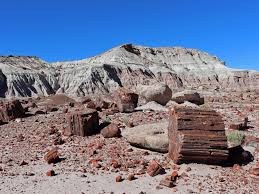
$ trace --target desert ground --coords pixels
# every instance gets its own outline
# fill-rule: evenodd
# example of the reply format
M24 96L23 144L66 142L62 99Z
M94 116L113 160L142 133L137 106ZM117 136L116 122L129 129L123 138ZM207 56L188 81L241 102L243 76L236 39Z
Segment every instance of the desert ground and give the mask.
M199 108L213 109L222 115L225 125L229 148L240 145L252 155L248 160L246 156L236 158L224 164L218 165L200 164L195 162L176 164L172 161L167 153L162 153L130 144L125 137L115 135L115 137L105 138L102 133L98 133L84 137L76 135L67 135L66 131L69 126L67 120L67 116L78 110L83 111L90 108L98 110L100 129L105 128L107 123L114 123L123 134L124 130L147 124L166 122L170 121L169 111L176 106L182 106L171 100L164 106L158 106L154 109L154 105L142 110L132 111L127 113L121 112L112 107L97 107L97 99L78 100L70 98L64 95L53 95L48 97L28 98L19 99L26 111L24 118L16 118L0 126L0 193L62 193L66 194L83 193L173 193L258 193L259 187L259 158L258 154L259 132L259 103L258 93L248 91L244 92L219 93L218 92L200 93L206 101ZM49 151L54 149L58 151L58 160L48 163L45 156ZM245 129L241 128L231 129L231 124L242 123L247 116L248 122ZM154 160L160 168L156 173L152 167ZM185 105L190 108L197 105L189 102Z

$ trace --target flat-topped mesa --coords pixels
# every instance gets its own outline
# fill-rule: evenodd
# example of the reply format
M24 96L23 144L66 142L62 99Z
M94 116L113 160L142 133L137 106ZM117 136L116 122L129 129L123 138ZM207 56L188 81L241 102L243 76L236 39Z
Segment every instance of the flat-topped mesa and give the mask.
M135 92L137 85L147 85L151 86L159 82L166 83L171 90L197 89L202 88L206 90L220 90L225 91L242 90L244 91L258 89L259 81L258 72L246 71L238 71L227 68L224 62L218 58L205 52L195 49L176 47L160 47L154 48L129 44L125 44L111 49L99 55L93 57L75 61L48 63L37 57L31 56L0 56L0 86L5 89L0 90L0 97L21 97L47 95L53 94L60 92L73 96L104 95L111 93L120 87L124 87Z
M216 111L212 110L199 109L179 108L174 108L170 110L169 119L168 135L169 139L169 157L176 163L197 163L216 164L220 164L227 160L228 156L227 138L225 134L225 128L224 123L221 116Z

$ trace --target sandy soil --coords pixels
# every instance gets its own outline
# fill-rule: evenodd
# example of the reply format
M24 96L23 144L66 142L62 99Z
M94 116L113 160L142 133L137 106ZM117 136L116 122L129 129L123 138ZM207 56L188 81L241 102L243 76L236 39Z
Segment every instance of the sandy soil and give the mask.
M64 129L67 125L65 121L65 115L60 107L59 111L40 115L34 115L20 120L12 121L7 124L0 126L0 193L64 193L68 194L83 193L152 193L257 193L259 189L259 178L251 175L250 171L259 161L258 151L259 117L259 105L253 102L250 103L246 102L241 103L239 102L218 102L208 103L204 106L214 108L223 114L226 122L226 126L245 115L249 118L251 128L245 132L246 136L251 137L249 141L244 143L245 149L250 151L254 157L254 161L238 169L231 167L225 167L200 164L189 164L175 165L168 159L167 154L158 153L136 148L131 146L122 138L115 138L105 139L100 135L96 135L89 137L65 137L62 133ZM123 128L129 121L135 125L167 120L167 112L136 112L128 114L117 113L108 117L118 123ZM158 175L154 177L150 177L146 172L146 167L151 159L157 160L166 170L166 174ZM57 147L61 155L62 161L56 164L47 164L43 158L47 151L55 147ZM174 188L169 188L159 185L160 181L174 170L178 171L179 177ZM114 168L109 164L113 158L121 164L119 168ZM46 172L52 169L55 171L56 175L51 177L46 176ZM127 180L128 174L135 173L136 179L131 181ZM94 167L90 161L95 160L101 165L98 168ZM115 179L120 174L125 180L116 183ZM99 114L104 120L105 116L104 112ZM24 160L27 164L21 165ZM73 112L73 107L68 110Z

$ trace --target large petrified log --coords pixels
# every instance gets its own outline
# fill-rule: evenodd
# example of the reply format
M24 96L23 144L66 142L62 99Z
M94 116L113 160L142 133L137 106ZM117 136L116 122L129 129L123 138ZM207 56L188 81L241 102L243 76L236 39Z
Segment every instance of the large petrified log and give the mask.
M65 135L73 135L84 136L88 136L92 135L96 133L99 127L99 119L98 112L95 110L91 109L87 109L85 112L78 111L71 113L68 114L67 119L68 125L69 125L65 132Z
M225 127L222 118L216 111L212 110L182 108L174 108L170 110L169 121L168 133L169 139L169 157L176 163L187 163L191 162L213 164L217 164L221 163L227 159L228 155L227 142L227 138L225 134Z

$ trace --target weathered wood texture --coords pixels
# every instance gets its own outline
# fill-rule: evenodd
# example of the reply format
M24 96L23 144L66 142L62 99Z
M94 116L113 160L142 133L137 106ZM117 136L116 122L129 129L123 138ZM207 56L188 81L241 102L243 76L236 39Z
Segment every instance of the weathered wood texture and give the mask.
M79 111L68 114L67 119L68 124L68 128L66 130L65 134L68 135L88 136L95 134L96 134L99 127L99 118L97 110L89 109L81 113L80 111Z
M133 112L136 107L137 107L138 101L138 94L136 94L129 90L125 88L119 88L115 93L115 101L120 112Z
M2 123L9 122L11 120L18 118L24 117L25 113L25 112L19 100L12 100L10 101L0 101L0 124Z
M168 133L169 139L169 157L176 163L187 163L191 162L200 163L215 164L220 163L226 160L228 156L227 142L227 138L225 134L225 128L224 123L221 116L216 111L212 110L195 109L181 108L174 108L170 110L169 121Z

